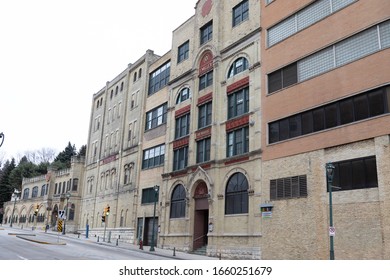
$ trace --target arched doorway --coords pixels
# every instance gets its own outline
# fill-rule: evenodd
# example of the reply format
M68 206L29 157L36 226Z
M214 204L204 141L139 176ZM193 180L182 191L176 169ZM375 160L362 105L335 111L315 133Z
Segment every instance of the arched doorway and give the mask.
M208 237L207 236L208 232L209 210L208 193L208 189L206 183L202 181L197 186L195 190L194 197L195 202L194 221L193 247L193 250L196 250L202 247L207 245L208 241Z

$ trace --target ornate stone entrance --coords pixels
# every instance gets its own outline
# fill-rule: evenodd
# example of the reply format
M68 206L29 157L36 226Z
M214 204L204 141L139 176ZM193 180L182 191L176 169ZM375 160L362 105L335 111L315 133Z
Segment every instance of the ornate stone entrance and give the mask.
M206 183L202 181L197 185L194 195L195 204L194 219L194 223L193 246L193 251L204 246L208 244L208 236L207 238L208 230L209 212L208 191Z

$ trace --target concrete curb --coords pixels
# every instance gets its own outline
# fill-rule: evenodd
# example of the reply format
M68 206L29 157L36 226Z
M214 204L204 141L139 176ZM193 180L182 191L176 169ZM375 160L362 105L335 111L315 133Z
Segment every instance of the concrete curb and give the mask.
M18 238L32 242L39 243L39 244L54 245L66 245L66 243L55 243L33 239L25 237L22 235L17 234L16 237Z

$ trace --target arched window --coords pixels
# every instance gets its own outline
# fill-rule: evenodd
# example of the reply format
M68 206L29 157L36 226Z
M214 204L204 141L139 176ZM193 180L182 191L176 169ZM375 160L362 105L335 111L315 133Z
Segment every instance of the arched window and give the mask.
M245 176L241 173L237 172L231 176L227 184L226 191L225 214L237 214L248 213L248 182Z
M73 181L72 187L72 191L77 191L78 187L79 178L78 180L78 178L74 178Z
M133 77L133 81L134 83L137 79L137 72L135 72Z
M23 195L23 199L28 199L29 197L29 188L28 188L24 190Z
M44 196L46 193L46 185L44 184L41 189L41 196Z
M228 73L228 78L230 78L248 69L249 64L247 59L245 57L241 57L237 59L236 59L231 66Z
M141 78L142 74L142 68L140 68L138 74L138 78Z
M33 187L32 192L32 198L34 198L38 196L38 186L34 186L36 187Z
M183 88L180 92L176 100L176 104L178 104L190 98L191 97L190 94L190 89L188 88Z
M185 202L186 194L184 186L180 184L175 187L175 188L172 194L171 201L170 218L178 218L185 217Z

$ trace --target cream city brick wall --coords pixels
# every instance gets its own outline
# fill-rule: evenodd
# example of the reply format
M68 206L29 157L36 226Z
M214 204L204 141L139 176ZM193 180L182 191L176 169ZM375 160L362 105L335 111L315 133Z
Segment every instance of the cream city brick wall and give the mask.
M387 225L389 218L388 203L389 193L388 188L389 152L389 136L387 135L375 139L367 140L303 154L263 162L263 199L268 202L269 197L270 180L274 179L307 174L307 198L296 198L270 201L273 205L272 218L262 219L262 258L267 259L329 259L329 239L328 235L329 217L329 195L326 191L325 163L376 155L379 188L373 188L333 192L333 218L336 234L334 243L336 259L382 259L389 255L388 246L382 246L389 236L389 229Z

